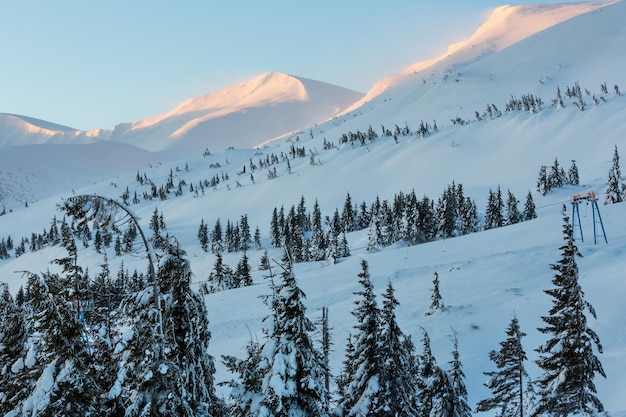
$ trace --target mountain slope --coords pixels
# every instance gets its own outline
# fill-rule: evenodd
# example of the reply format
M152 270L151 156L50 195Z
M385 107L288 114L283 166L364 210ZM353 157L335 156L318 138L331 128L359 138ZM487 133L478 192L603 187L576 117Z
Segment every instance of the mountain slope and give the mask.
M450 46L447 53L427 61L416 63L404 69L401 73L387 77L376 84L362 99L351 106L345 112L366 108L365 104L379 96L377 102L395 96L393 91L396 84L401 93L406 94L408 89L414 90L418 89L427 90L433 85L451 81L458 82L465 66L478 62L523 40L570 19L613 5L620 1L607 1L605 2L586 2L570 4L565 3L559 4L502 6L496 9L485 23L468 39ZM579 44L576 38L587 32L568 32L575 39L561 39L559 43L550 41L550 45L574 48ZM533 57L522 56L524 59L536 62ZM487 70L485 75L498 70ZM581 48L582 54L590 51ZM415 105L426 107L424 102ZM430 114L425 114L424 119L429 118ZM586 39L596 39L595 35ZM612 37L608 37L606 41L612 41ZM600 48L607 53L608 48ZM528 68L524 64L519 68ZM505 96L511 93L504 91ZM576 26L581 23L571 23ZM604 31L607 27L598 29ZM544 51L545 47L537 50ZM618 30L619 25L613 27Z
M223 150L228 147L245 148L253 147L269 139L297 130L302 129L332 117L361 97L360 93L320 82L277 73L266 73L246 82L212 93L187 100L168 113L118 127L112 132L110 139L133 144L152 151L166 151L180 156L198 155L207 148L212 151Z

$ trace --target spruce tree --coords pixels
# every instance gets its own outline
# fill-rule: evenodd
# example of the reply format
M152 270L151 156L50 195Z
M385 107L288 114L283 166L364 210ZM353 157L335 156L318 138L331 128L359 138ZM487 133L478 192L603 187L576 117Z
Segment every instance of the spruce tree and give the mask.
M522 220L525 221L531 220L537 217L536 211L536 207L533 199L532 194L529 189L529 191L526 198L524 209L522 213Z
M521 331L517 317L514 315L506 331L507 339L501 342L499 351L489 351L489 359L494 362L498 370L483 373L490 379L484 385L494 393L491 397L478 401L475 412L482 412L496 410L496 417L524 417L528 394L525 390L525 385L530 387L530 381L524 365L527 357L522 345L521 340L526 334Z
M501 193L500 186L498 185L496 192L489 190L489 194L485 217L485 228L486 230L494 228L502 227L504 224L503 208L504 206Z
M518 209L517 204L518 206L518 201L510 190L508 190L506 218L506 225L510 225L518 223L521 221L522 216Z
M95 414L101 407L100 401L103 397L103 388L96 383L92 377L93 369L90 365L88 345L84 337L83 326L77 318L76 302L72 296L73 291L68 276L47 273L43 275L29 274L28 288L32 295L32 314L28 320L34 324L33 332L39 335L31 339L30 346L19 365L12 367L13 376L9 388L12 394L6 409L13 411L8 414L70 416Z
M541 195L545 195L551 189L548 182L547 168L545 165L540 167L540 169L537 181L537 190Z
M341 416L361 416L368 415L375 410L380 409L380 396L379 392L381 388L379 384L382 368L378 349L379 321L380 312L377 306L369 273L367 261L361 260L362 269L358 276L362 290L354 293L359 297L355 302L356 307L352 312L358 324L354 325L355 331L353 342L353 350L350 355L350 363L345 366L343 377L347 383L335 413Z
M231 268L223 262L223 258L222 254L218 251L216 258L213 271L209 275L208 279L209 283L209 290L211 293L230 289L235 287L233 280L233 273Z
M9 409L7 406L17 394L15 386L12 386L14 376L24 365L22 355L24 353L25 345L28 336L25 317L25 309L14 300L10 293L6 283L0 283L0 413L4 415Z
M243 287L252 285L253 282L250 274L251 270L246 252L245 251L242 257L236 268L235 273L235 283L234 283L236 287Z
M202 218L201 221L197 234L200 245L203 251L207 252L208 250L209 236L208 232L208 228L206 224Z
M613 158L613 163L608 175L605 205L623 202L626 195L626 186L621 183L621 171L619 163L619 155L617 147L616 145L615 148Z
M556 272L552 281L554 288L543 291L553 298L553 304L548 316L541 317L547 326L538 329L551 337L543 345L538 348L539 358L535 363L543 370L543 374L537 382L539 387L539 400L532 415L549 414L563 416L580 413L591 414L603 411L603 406L596 394L596 387L593 381L596 374L606 376L601 364L593 349L594 345L601 354L602 348L598 335L588 326L586 312L596 319L596 313L591 304L584 299L584 294L580 285L576 257L581 256L574 242L573 230L564 206L562 206L564 245L560 247L561 257L557 263L549 266Z
M451 415L459 417L470 417L472 414L472 410L468 403L468 395L465 383L465 376L460 359L460 355L458 349L458 339L455 331L453 329L453 349L452 354L453 358L450 362L451 367L448 373L448 375L453 392L451 408L447 415Z
M316 327L305 315L306 309L303 303L305 295L297 285L291 265L287 263L281 276L282 282L273 289L273 296L269 300L268 305L272 310L272 315L266 319L266 340L261 349L261 359L258 365L262 377L261 382L262 395L258 405L258 410L251 412L251 416L285 416L327 416L326 407L329 395L324 384L325 369L322 355L315 349L311 334Z
M428 311L425 315L430 315L438 311L445 311L445 306L443 302L442 297L439 290L439 280L437 271L434 274L432 295L431 296L431 304Z
M261 345L257 342L251 339L245 347L247 356L243 359L228 355L223 356L223 362L228 370L238 378L232 379L221 384L231 388L229 410L232 417L249 417L258 414L258 406L263 396L262 391L262 384L263 376L260 364L262 359L261 350Z
M132 336L119 350L119 368L114 388L109 393L109 397L118 397L127 405L125 415L194 416L224 416L224 406L215 394L213 376L215 371L213 358L208 351L210 337L206 309L203 299L190 289L191 273L189 262L184 258L185 253L174 244L165 241L164 246L165 254L161 259L157 278L160 288L159 307L161 311L160 320L152 295L152 288L148 287L130 296L125 300L124 309L130 313L129 323L133 329ZM159 331L161 325L164 331Z
M578 168L576 165L575 160L571 160L572 163L568 171L568 184L577 186L580 185L579 173Z
M379 351L381 356L380 360L382 365L380 381L380 394L379 408L370 410L371 415L392 417L399 416L416 416L418 411L417 396L417 387L415 377L415 361L412 342L402 332L396 320L395 310L399 303L395 296L391 282L388 282L387 288L384 294L383 308L381 312L381 325L379 337Z
M548 189L552 189L559 188L563 186L565 182L564 175L556 157L554 162L550 169L547 179Z
M423 332L422 345L423 349L422 353L419 357L419 370L417 383L418 389L419 417L428 417L436 415L440 415L443 413L441 403L442 398L445 393L450 394L451 386L448 376L438 365L435 357L432 352L429 336L425 329Z
M212 232L210 235L211 249L212 253L217 254L222 252L224 248L223 245L223 237L221 223L218 217L215 224Z

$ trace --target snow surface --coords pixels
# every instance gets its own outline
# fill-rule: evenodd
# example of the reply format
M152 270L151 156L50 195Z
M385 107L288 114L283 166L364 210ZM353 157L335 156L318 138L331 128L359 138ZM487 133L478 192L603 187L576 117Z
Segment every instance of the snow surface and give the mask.
M400 244L374 252L367 252L367 231L348 234L352 256L332 265L320 261L295 265L296 280L308 297L304 301L311 318L321 317L321 307L328 307L333 347L330 365L335 376L340 371L347 337L355 324L352 316L361 260L366 258L377 295L383 293L388 279L393 283L399 303L396 316L403 331L419 341L422 326L428 331L436 358L445 370L452 357L452 328L456 332L471 406L489 394L482 372L495 370L487 352L497 348L514 313L519 319L521 330L528 335L521 341L531 361L526 365L531 377L538 378L540 371L532 361L545 338L538 330L552 303L543 291L550 288L553 272L548 265L558 261L563 240L561 208L565 203L569 214L571 194L592 189L600 195L600 208L609 243L593 244L591 206L580 207L585 242L578 240L580 280L586 298L595 308L599 319L588 322L601 339L605 352L599 356L608 378L597 377L598 396L612 416L626 416L626 313L623 300L626 289L626 203L604 206L602 198L615 144L626 161L626 97L611 94L613 83L626 89L626 29L620 20L626 13L626 3L618 2L575 17L497 51L461 62L445 75L435 73L424 82L413 75L352 112L272 142L259 149L237 149L140 168L157 184L164 183L171 169L189 184L225 172L231 178L197 198L186 190L182 197L131 206L146 228L155 206L163 212L168 232L177 237L190 259L195 285L206 279L216 258L202 251L196 237L201 218L211 227L217 219L236 221L246 213L251 227L260 226L263 248L269 248L269 223L273 207L297 205L302 195L310 211L317 198L324 216L342 207L347 192L355 203L392 198L395 193L413 191L436 200L454 179L484 212L489 189L510 189L522 202L528 190L534 191L539 167L558 160L566 170L573 158L580 169L581 186L559 189L542 196L533 191L539 217L534 221L410 247ZM211 353L218 358L224 354L244 356L249 337L262 339L262 320L269 312L260 297L270 293L265 271L253 271L255 285L205 296L212 334ZM74 194L63 182L51 182L47 197L0 217L0 238L11 235L14 240L49 227L57 203ZM323 140L336 142L343 132L361 130L407 124L415 131L421 120L438 122L439 132L426 137L380 138L364 147L346 145L322 151ZM56 246L0 262L0 280L7 281L13 293L24 283L18 270L42 271L55 267L48 262L64 253ZM306 148L307 157L292 160L290 175L283 162L277 166L278 178L269 180L265 171L256 171L254 184L246 175L236 175L249 160L289 151L291 145ZM108 181L92 181L92 172L85 168L85 179L92 183L73 192L119 197L126 187L142 191L133 171ZM586 94L587 109L582 113L567 99L565 108L556 110L549 106L557 87L573 86L575 82L606 100L596 106ZM546 102L540 113L503 112L510 94L519 96L532 92ZM455 115L471 121L475 111L483 112L487 103L496 104L504 116L460 126L449 123ZM440 291L448 310L428 315L433 275L439 273ZM102 258L90 250L82 250L78 259L95 271ZM131 256L122 258L127 269L146 270L146 260ZM58 164L54 174L75 177L77 168ZM234 268L242 254L226 254L223 261ZM231 378L218 360L216 381ZM248 252L254 270L263 251ZM67 159L78 160L77 148L67 147ZM116 271L122 259L111 256L111 271ZM272 259L281 260L281 250L268 249ZM608 82L609 94L599 94L602 82ZM12 184L26 181L27 176L15 176ZM309 154L314 153L315 166L310 164ZM42 148L32 148L33 157ZM530 24L537 16L529 13ZM209 168L218 162L222 168Z

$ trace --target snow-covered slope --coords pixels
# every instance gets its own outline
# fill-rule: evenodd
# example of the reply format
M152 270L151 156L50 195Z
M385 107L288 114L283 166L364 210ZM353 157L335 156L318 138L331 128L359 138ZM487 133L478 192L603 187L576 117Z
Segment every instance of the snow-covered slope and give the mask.
M321 82L278 73L266 73L246 82L202 96L189 99L167 113L133 123L118 126L111 134L110 139L133 144L152 151L164 151L182 156L199 155L206 149L218 151L231 147L240 148L251 148L269 139L310 126L318 122L329 119L360 98L363 94Z
M160 163L157 155L131 145L107 142L98 142L85 144L49 144L14 146L7 146L0 148L0 211L4 206L8 211L56 194L61 190L70 190L86 186L98 182L114 183L117 175L133 172Z
M84 142L88 141L90 137L97 136L98 132L94 131L84 132L79 130L34 118L26 116L4 113L0 113L0 147L48 143L61 143Z
M346 112L357 109L361 110L368 107L367 103L379 96L379 101L388 99L395 96L394 87L398 86L398 93L406 95L412 90L433 90L435 85L448 82L457 83L463 81L464 67L483 60L490 55L503 50L523 40L568 20L619 2L613 1L550 4L516 5L502 6L494 10L488 20L468 39L451 45L446 53L438 57L411 65L398 74L391 75L375 84L362 99L351 106ZM571 26L585 25L584 18L580 20L574 19L566 30L568 37L557 39L549 44L558 49L569 48L567 52L552 57L550 61L554 61L559 55L576 59L576 54L572 55L572 49L576 48L581 55L591 52L588 48L580 46L578 37L585 37L585 31L572 30ZM555 65L560 68L569 64L565 62L545 62L522 54L511 64L526 70L528 65L520 65L519 60L540 63L541 67ZM599 30L602 32L618 30L619 9L605 13L616 13L609 27L595 28L587 28L591 31ZM495 68L491 68L484 72L484 76L502 72ZM411 107L426 107L424 102L433 98L430 96ZM596 36L586 37L583 41L593 42ZM438 114L440 108L436 102L437 108L431 113ZM540 82L541 78L529 80L536 83ZM548 48L537 48L536 51L546 51ZM612 33L605 40L612 41ZM608 48L600 48L605 52L611 52ZM458 107L462 107L466 103L459 103ZM423 118L428 118L431 114L425 114ZM611 73L618 74L617 68ZM541 74L537 77L546 76L550 74ZM532 54L531 48L525 51ZM410 96L409 102L416 97ZM504 91L505 96L511 92ZM471 97L460 95L466 99ZM429 107L433 104L429 101Z
M626 147L626 96L613 94L613 84L626 89L626 34L620 18L626 15L626 3L620 2L574 17L499 50L462 63L446 74L425 72L425 83L417 76L408 77L352 113L266 144L258 149L235 149L141 169L154 184L164 184L172 174L175 184L186 183L181 196L168 195L167 199L144 200L131 206L146 228L155 208L163 213L169 234L175 236L188 254L194 274L194 286L207 279L216 259L202 250L196 236L201 219L210 226L218 220L236 222L245 213L252 228L260 226L263 250L249 250L255 285L205 296L212 335L211 354L245 356L244 346L251 336L262 341L261 319L269 313L259 297L270 293L266 272L255 270L265 248L273 259L280 260L283 252L270 246L269 225L273 208L296 206L303 195L309 212L316 200L326 217L341 209L348 192L354 203L390 200L398 192L425 194L435 201L452 181L463 184L465 195L474 199L483 214L489 190L511 190L521 201L530 190L537 206L538 219L506 227L410 247L401 243L375 252L367 251L367 230L348 234L352 256L332 265L322 261L295 265L295 274L307 297L308 316L318 318L321 306L329 307L333 346L331 369L335 376L341 369L347 337L355 323L352 314L360 260L367 259L376 293L381 295L388 280L393 283L400 305L396 314L403 331L418 341L424 328L429 332L439 365L449 368L452 328L457 333L471 406L488 395L483 372L495 370L487 354L505 338L504 330L514 313L519 319L529 360L527 368L532 378L541 376L533 361L546 336L537 330L550 307L550 298L542 291L551 288L552 263L558 262L562 240L561 206L571 212L570 199L574 193L593 189L598 195L608 243L593 244L591 206L580 207L585 241L576 240L583 257L578 260L582 289L599 316L588 324L597 332L605 350L599 356L608 378L596 377L599 397L612 417L626 417L626 340L623 295L626 290L626 231L623 227L626 203L603 206L607 175L616 144L623 158ZM56 183L50 197L0 216L0 236L27 237L49 226L57 203L74 194L68 187ZM45 271L51 259L64 253L55 246L0 261L0 277L15 292L24 282L18 271ZM406 122L414 132L421 120L437 120L440 129L425 136L380 137L371 142L339 145L340 134L372 127L380 134L380 124L391 129ZM552 165L556 157L566 169L574 159L580 171L581 186L570 186L541 195L534 191L540 165ZM150 185L137 183L135 172L73 191L119 198L126 188L139 194L150 191ZM546 102L540 112L503 111L510 95L529 94L540 96ZM565 108L554 109L549 105L559 85L562 91L579 81L587 107L582 112L573 104L578 99L564 98ZM434 272L439 273L441 294L449 310L426 317ZM112 272L123 262L127 269L146 270L145 260L135 256L118 257L109 252ZM281 159L268 169L259 167L258 161L290 152L292 146L307 150L304 158ZM81 246L79 261L96 271L103 257ZM504 114L492 120L474 121L474 111L483 112L487 103L496 105ZM196 194L188 186L218 176L223 181ZM233 268L241 258L241 253L225 253L224 262ZM218 360L216 380L222 381L231 377ZM471 121L463 125L451 125L450 118L458 116ZM60 163L57 174L76 175ZM526 24L533 26L538 15L530 15ZM258 165L251 179L250 160ZM602 92L599 84L608 82L608 92ZM325 151L324 142L335 144ZM73 156L78 148L67 148ZM276 179L269 175L276 167Z

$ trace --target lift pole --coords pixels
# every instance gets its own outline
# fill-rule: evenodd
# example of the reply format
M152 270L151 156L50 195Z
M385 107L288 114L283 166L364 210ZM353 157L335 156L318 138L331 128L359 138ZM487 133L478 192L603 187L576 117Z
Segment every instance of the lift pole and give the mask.
M598 234L597 225L600 225L605 242L608 244L608 242L597 202L597 197L593 191L587 191L572 195L572 223L573 231L576 232L576 225L578 225L582 243L584 241L581 222L580 218L579 207L580 202L585 201L590 202L592 207L593 228L594 234L594 244L597 244L597 240Z

